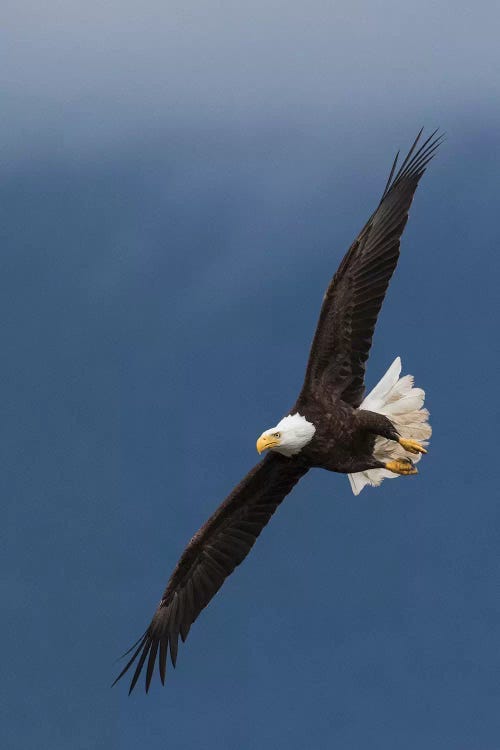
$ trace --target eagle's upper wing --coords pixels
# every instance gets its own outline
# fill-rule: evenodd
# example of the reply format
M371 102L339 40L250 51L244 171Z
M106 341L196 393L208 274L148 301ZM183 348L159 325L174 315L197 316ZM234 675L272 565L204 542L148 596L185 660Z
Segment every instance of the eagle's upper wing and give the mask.
M301 395L327 388L355 407L359 406L363 397L365 364L367 360L378 315L391 277L396 266L399 255L400 239L407 221L409 208L419 181L441 140L435 132L419 147L422 130L396 174L397 155L379 205L346 254L326 292L311 350Z
M185 641L191 625L220 588L224 581L248 554L258 536L284 498L309 468L297 459L289 459L275 453L267 456L253 468L191 540L182 555L169 581L159 605L147 630L131 649L134 653L115 681L121 678L139 656L128 693L134 688L147 657L146 692L149 688L157 656L161 681L165 679L168 646L173 666L176 662L179 635Z

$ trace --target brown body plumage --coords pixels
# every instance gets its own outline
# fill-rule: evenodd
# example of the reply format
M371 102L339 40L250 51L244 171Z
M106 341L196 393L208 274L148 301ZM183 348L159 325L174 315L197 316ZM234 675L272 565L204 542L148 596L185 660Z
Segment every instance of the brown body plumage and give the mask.
M299 400L292 412L298 412L303 415L316 426L316 432L310 443L306 445L295 459L305 462L310 468L315 467L341 473L352 473L373 468L379 468L384 465L373 457L373 448L376 436L380 435L397 441L398 432L388 418L374 412L357 410L339 398L332 398L322 403L315 398L305 398Z
M433 133L418 149L421 132L397 173L395 160L380 203L345 256L326 292L312 346L303 387L291 414L300 414L315 427L314 435L298 454L289 457L271 452L253 468L191 540L178 562L152 620L146 631L131 649L132 655L117 680L137 661L129 692L134 688L142 669L146 663L146 690L148 690L157 661L162 682L165 678L168 648L175 667L179 635L184 642L192 624L236 566L244 559L277 507L309 468L318 467L337 472L350 473L389 466L373 455L377 436L399 441L396 425L385 415L358 408L363 400L365 367L378 314L399 256L400 239L407 220L409 208L419 181L440 142Z

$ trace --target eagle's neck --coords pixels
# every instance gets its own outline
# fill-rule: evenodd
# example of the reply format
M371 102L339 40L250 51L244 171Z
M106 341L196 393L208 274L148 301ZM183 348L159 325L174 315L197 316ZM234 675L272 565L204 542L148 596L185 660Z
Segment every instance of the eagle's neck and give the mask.
M316 427L303 416L298 413L294 413L283 418L275 428L281 433L281 445L273 450L289 457L296 455L312 440L316 431Z

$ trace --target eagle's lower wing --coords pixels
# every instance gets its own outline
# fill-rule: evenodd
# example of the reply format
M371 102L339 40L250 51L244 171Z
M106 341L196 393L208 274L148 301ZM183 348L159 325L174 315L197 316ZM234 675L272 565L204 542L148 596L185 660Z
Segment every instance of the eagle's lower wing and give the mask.
M191 625L220 588L224 581L248 554L260 533L282 501L309 468L298 460L286 458L278 454L270 454L252 469L199 531L194 535L182 555L169 581L159 605L147 630L131 649L134 653L115 681L121 678L138 658L129 692L134 688L147 658L146 683L146 692L149 688L157 656L161 681L165 679L168 647L174 667L176 662L179 635L185 641Z
M435 132L418 148L422 130L396 174L397 155L379 205L346 254L326 292L311 350L302 394L314 392L318 388L331 390L356 408L363 399L365 364L367 360L378 315L391 277L395 269L399 255L400 239L407 221L409 209L419 181L441 140Z

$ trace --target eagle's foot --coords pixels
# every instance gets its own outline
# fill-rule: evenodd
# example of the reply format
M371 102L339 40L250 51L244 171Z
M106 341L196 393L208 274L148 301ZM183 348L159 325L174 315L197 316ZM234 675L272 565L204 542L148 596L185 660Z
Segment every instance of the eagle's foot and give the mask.
M428 451L421 445L418 441L410 439L399 438L398 441L401 446L407 451L411 453L418 454L418 453L427 454Z
M417 474L418 471L412 462L408 459L400 459L391 461L385 464L385 468L390 471L397 474L402 475L410 475Z

